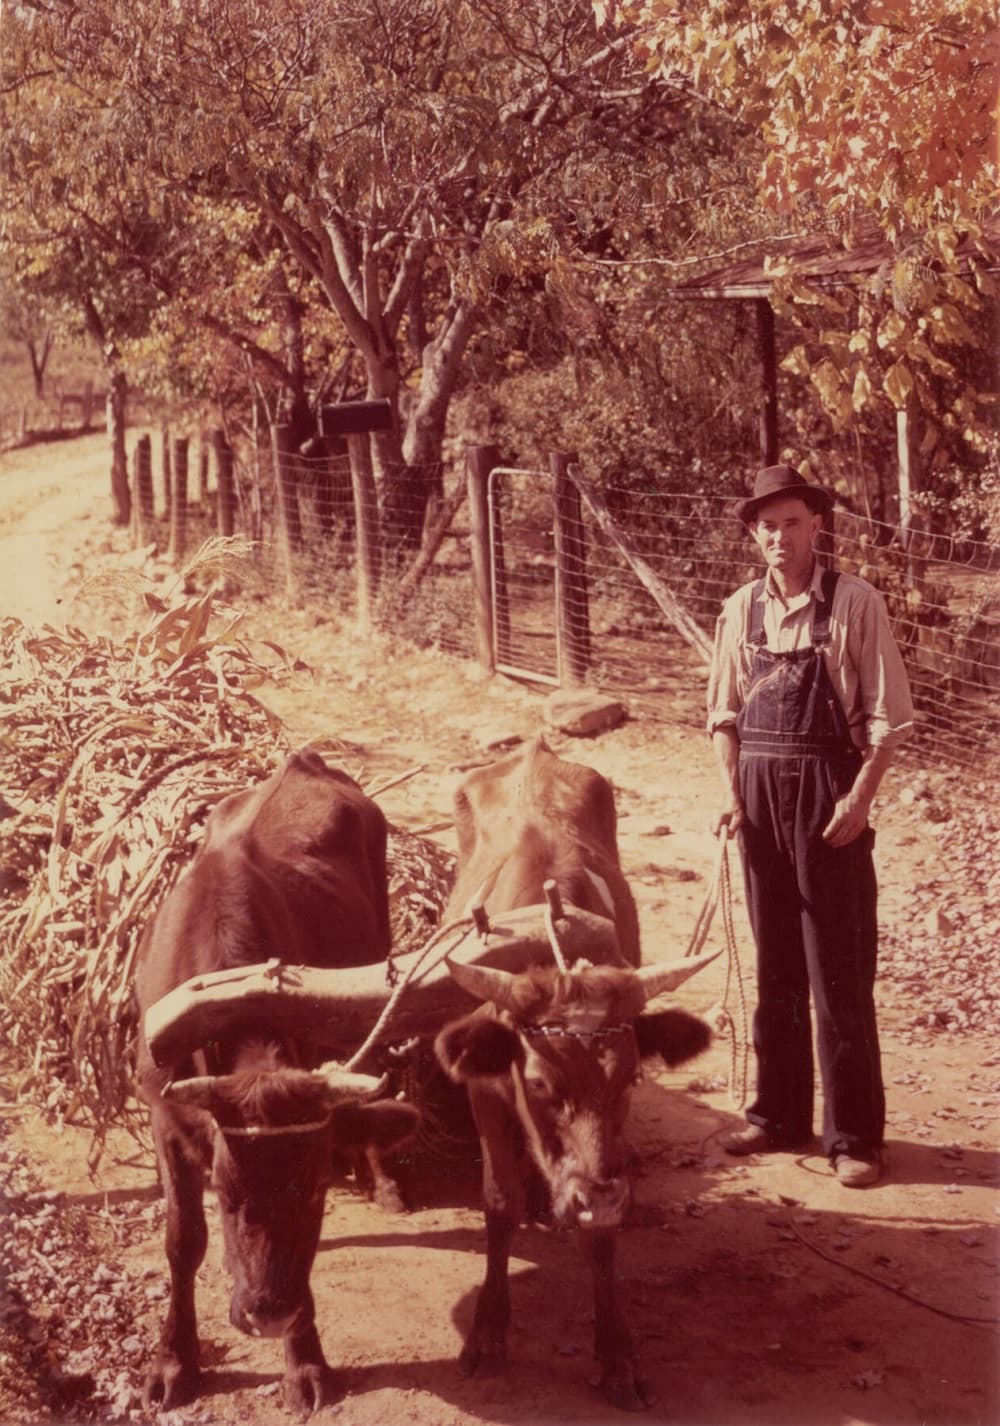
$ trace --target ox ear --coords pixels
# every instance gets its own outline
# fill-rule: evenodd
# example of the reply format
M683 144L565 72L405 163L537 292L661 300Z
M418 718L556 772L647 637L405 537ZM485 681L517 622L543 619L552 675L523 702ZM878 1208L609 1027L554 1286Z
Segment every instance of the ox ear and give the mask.
M711 1030L706 1022L679 1008L640 1015L634 1025L640 1057L645 1058L659 1054L668 1066L680 1064L702 1052L711 1041Z
M420 1112L412 1105L393 1100L382 1100L376 1103L365 1105L356 1103L342 1104L334 1111L332 1122L334 1148L338 1151L359 1150L372 1146L382 1151L388 1151L406 1142L414 1136L420 1123Z
M442 1029L435 1042L435 1052L440 1063L451 1079L457 1083L482 1078L496 1078L508 1072L514 1063L523 1064L524 1052L520 1038L514 1030L499 1020L475 1013Z

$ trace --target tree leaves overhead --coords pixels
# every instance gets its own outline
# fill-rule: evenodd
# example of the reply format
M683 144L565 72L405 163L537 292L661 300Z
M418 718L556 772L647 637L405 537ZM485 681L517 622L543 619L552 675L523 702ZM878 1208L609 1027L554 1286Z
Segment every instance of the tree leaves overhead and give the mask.
M888 0L804 6L794 0L755 0L755 4L734 6L729 0L697 0L678 13L653 0L621 6L620 15L645 25L642 43L650 64L666 77L685 75L716 103L757 130L763 143L758 179L762 201L773 210L790 212L815 201L846 225L874 215L890 238L943 223L981 219L995 203L996 13L989 0Z

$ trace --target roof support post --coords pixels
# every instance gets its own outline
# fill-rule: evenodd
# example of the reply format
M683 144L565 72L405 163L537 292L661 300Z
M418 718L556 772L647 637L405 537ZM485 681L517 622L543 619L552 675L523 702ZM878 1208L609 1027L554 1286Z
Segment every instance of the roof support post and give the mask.
M760 447L762 468L773 465L778 461L777 372L774 313L768 298L756 298L754 304L756 311L758 348L762 372L763 399L760 420Z

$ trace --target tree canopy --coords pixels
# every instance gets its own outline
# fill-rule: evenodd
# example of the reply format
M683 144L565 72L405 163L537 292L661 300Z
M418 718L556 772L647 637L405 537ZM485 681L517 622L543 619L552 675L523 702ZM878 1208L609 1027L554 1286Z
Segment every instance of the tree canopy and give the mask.
M530 382L532 366L563 412L633 411L632 429L663 429L648 457L688 468L700 441L724 439L711 413L726 405L730 464L745 464L754 403L736 396L746 363L729 359L741 320L707 322L670 304L671 284L694 265L750 243L779 254L777 240L820 235L835 245L879 233L891 258L870 283L821 296L772 256L773 305L798 331L784 355L791 446L804 453L820 417L834 443L848 431L884 442L897 409L920 411L927 468L941 481L987 451L991 410L984 390L992 287L984 235L995 189L990 12L984 1L911 0L804 7L791 0L699 0L680 9L659 0L527 0L518 6L487 0L139 0L14 0L4 27L1 148L4 258L22 287L61 298L100 343L112 370L133 369L177 398L233 410L253 396L304 441L325 399L388 397L394 424L374 445L386 511L401 540L413 541L439 465L449 403L464 386ZM707 341L720 344L707 373L696 370Z

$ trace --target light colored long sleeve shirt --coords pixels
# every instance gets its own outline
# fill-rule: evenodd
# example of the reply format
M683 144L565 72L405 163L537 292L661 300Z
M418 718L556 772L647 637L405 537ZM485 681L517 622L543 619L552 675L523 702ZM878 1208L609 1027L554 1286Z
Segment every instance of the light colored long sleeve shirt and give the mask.
M914 716L908 679L899 649L892 635L884 600L875 588L859 577L842 573L835 588L830 619L830 640L823 652L831 682L845 712L854 744L860 748L895 747L912 733ZM708 731L734 724L747 694L754 649L748 642L750 605L756 581L739 588L725 603L717 622L708 691ZM790 652L810 647L814 605L821 592L822 570L817 563L806 591L785 601L767 571L763 589L765 647L774 652Z

